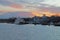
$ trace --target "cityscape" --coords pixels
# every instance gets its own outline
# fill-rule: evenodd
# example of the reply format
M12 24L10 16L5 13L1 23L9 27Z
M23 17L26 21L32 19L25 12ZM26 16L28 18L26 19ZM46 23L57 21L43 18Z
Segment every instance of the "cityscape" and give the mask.
M53 16L49 17L44 14L42 17L37 16L25 18L16 17L18 18L14 17L7 19L0 19L0 23L10 23L19 25L24 24L32 24L37 25L37 24L41 25L39 24L44 25L49 25L60 26L60 16Z

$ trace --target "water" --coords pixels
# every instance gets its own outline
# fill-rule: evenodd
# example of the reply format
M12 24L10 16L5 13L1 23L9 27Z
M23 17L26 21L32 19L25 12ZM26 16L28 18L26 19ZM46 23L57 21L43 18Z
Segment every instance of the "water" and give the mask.
M49 26L45 25L47 26L37 25L30 24L24 25L20 25L8 24L2 24L1 22L0 27L0 40L60 40L60 27L56 27L52 25L53 26Z

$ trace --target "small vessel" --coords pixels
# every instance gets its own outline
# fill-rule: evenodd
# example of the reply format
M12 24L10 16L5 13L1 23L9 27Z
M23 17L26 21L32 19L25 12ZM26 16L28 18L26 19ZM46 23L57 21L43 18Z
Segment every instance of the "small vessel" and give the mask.
M56 23L54 23L54 26L60 26L60 22Z

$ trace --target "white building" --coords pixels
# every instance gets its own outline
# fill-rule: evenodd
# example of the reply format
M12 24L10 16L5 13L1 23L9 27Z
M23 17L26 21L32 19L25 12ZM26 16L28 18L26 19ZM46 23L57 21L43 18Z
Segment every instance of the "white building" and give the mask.
M49 24L49 22L48 24L49 20L47 16L43 15L41 18L40 22L42 23L40 24L45 24L45 25Z
M36 16L34 17L33 18L32 22L35 23L40 23L40 18Z
M19 24L20 22L24 22L24 19L23 19L19 17L15 20L15 24Z
M47 21L48 20L47 16L43 15L41 19L41 21Z

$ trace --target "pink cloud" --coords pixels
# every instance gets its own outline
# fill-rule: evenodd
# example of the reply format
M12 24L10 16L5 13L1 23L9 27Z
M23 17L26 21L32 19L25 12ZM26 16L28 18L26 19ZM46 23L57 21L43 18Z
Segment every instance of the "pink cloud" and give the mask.
M9 6L13 8L22 9L23 7L23 5L19 4L13 4Z

